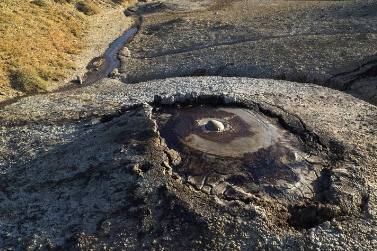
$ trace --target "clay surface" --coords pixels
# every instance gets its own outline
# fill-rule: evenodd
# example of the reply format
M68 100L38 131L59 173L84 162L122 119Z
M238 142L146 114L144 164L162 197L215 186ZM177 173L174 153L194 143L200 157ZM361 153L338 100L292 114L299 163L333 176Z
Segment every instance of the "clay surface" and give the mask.
M126 14L140 19L139 30L129 45L120 51L121 68L94 84L61 92L26 97L0 108L0 250L327 250L375 250L377 246L377 132L377 107L344 92L317 85L324 84L346 90L356 88L363 99L373 101L373 92L376 19L374 1L214 1L170 1L147 1L127 10ZM202 128L211 120L217 120L224 125L224 131L209 131ZM279 77L306 83L267 79ZM186 75L222 75L166 78Z
M216 0L208 8L192 11L185 11L173 7L163 1L158 4L154 2L141 4L131 14L143 17L139 33L127 47L131 53L131 58L121 57L122 63L121 71L130 83L154 79L163 79L168 77L191 76L241 76L259 78L279 79L323 85L349 92L369 102L377 103L376 55L377 31L377 2L372 0L328 1L305 1L225 0ZM148 5L148 12L144 11Z
M341 92L313 85L280 81L240 78L200 77L196 78L179 78L127 85L115 80L107 79L95 85L68 92L28 97L1 110L1 185L0 192L1 231L0 246L16 249L99 250L108 248L130 250L151 249L186 250L199 249L222 250L298 250L303 249L338 250L372 250L376 245L376 177L374 168L376 164L376 107ZM180 110L190 104L194 106L208 104L226 113L236 105L239 109L257 114L296 144L290 148L268 148L257 156L249 155L249 167L238 159L183 150L189 146L182 143L183 148L175 147L165 139L152 109L167 105ZM276 154L275 162L268 162L270 154Z

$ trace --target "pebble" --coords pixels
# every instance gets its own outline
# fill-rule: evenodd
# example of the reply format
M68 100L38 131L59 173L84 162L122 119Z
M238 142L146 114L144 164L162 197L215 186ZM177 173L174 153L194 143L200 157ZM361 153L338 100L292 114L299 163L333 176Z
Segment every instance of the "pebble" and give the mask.
M77 80L78 84L82 85L83 84L83 80L82 80L81 76L77 76Z

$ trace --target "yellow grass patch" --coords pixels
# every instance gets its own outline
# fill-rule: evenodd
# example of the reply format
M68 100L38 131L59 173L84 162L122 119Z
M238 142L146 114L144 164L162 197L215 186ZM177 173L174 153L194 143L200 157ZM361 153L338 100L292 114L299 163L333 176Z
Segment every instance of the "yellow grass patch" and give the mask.
M86 0L87 1L81 1L76 4L76 8L80 11L87 15L91 15L98 14L100 12L100 8L94 3L90 1Z
M36 73L36 77L47 81L53 79L58 79L62 77L68 69L76 67L72 61L73 55L79 53L83 47L82 36L85 23L83 14L75 9L74 4L63 3L61 4L51 0L43 0L44 4L40 4L40 1L18 0L4 0L0 2L0 90L10 87L12 74L22 71L22 69L34 69L28 71Z

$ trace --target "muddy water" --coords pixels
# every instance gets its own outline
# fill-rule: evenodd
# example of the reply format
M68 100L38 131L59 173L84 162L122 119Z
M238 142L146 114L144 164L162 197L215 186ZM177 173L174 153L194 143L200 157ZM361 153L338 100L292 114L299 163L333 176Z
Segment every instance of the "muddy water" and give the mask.
M183 107L165 106L156 107L154 113L160 134L170 148L178 152L181 158L181 162L173 167L174 171L196 189L208 194L217 195L221 198L230 199L235 196L234 188L238 197L261 192L271 195L290 198L295 197L312 198L314 189L312 185L316 178L315 172L323 168L319 165L315 166L306 161L307 155L304 150L303 143L293 134L282 128L278 122L272 119L251 110L237 107L227 107L204 105L196 105ZM215 119L224 124L224 131L208 131L202 126L209 119Z
M195 125L189 127L190 133L186 136L180 134L180 141L191 148L207 153L227 157L243 157L244 153L255 152L263 148L267 148L272 145L277 137L273 126L270 125L263 122L262 118L257 113L251 113L247 110L234 108L220 108L215 110L202 107L190 110L191 115L204 116L206 115L222 121L225 125L225 130L221 132L211 132L203 129L202 123L207 119L198 120L200 127L194 124ZM182 132L187 125L182 117L178 117L174 129Z
M117 52L123 48L127 42L138 30L137 28L132 28L123 35L110 44L109 47L101 58L94 59L88 67L88 72L84 78L84 85L89 85L94 83L106 77L115 69L120 67L120 61L117 57Z
M268 120L255 112L250 110L234 107L197 106L180 108L168 107L162 107L155 113L161 135L166 141L168 146L179 152L183 157L182 163L176 170L186 176L190 175L206 177L212 173L236 175L238 180L247 180L257 184L272 184L279 180L285 180L292 183L296 180L296 176L291 167L295 165L305 165L298 141L295 136L274 125ZM220 132L204 131L201 122L207 118L214 118L224 122L226 130Z

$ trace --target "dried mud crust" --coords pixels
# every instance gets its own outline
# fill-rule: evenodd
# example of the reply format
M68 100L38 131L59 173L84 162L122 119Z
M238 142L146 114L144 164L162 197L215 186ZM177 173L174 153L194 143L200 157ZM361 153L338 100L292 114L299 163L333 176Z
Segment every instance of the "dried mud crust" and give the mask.
M2 227L2 246L31 249L38 246L43 248L81 250L91 249L100 250L106 247L129 250L158 248L191 250L201 248L216 250L247 250L268 245L260 235L267 233L277 236L289 235L299 230L313 228L322 223L345 217L360 217L365 209L365 204L368 198L367 188L357 173L347 169L339 169L334 167L343 164L334 160L333 166L318 170L312 176L310 167L300 173L307 176L295 184L300 194L291 193L275 183L273 187L253 188L243 186L256 184L249 179L243 185L237 167L227 168L228 173L212 172L205 182L213 187L210 193L198 188L197 179L183 176L179 160L184 164L186 152L178 152L168 147L159 135L149 105L136 105L99 123L88 122L76 126L81 135L72 139L68 144L59 145L32 161L11 170L0 178L2 184L13 181L9 186L1 186L2 203L1 212L8 217L7 222L13 222ZM313 178L313 192L309 197L303 196L304 183ZM283 247L305 245L289 240L283 240L278 244ZM19 229L12 229L13 224L23 226ZM221 161L216 161L217 168L221 168ZM22 172L24 179L16 179ZM253 233L246 237L245 233Z
M135 82L172 77L191 76L230 76L279 79L323 85L349 92L369 102L376 103L376 84L374 70L377 51L373 46L376 42L377 20L373 12L377 7L374 1L289 1L214 1L208 8L189 12L174 10L162 2L156 8L156 3L144 3L134 8L133 14L142 16L139 33L128 47L129 57L121 57L125 80ZM142 11L148 8L148 12Z
M160 134L170 149L167 153L174 172L178 175L196 190L228 202L236 201L241 203L266 206L265 203L276 203L275 209L279 224L300 229L308 229L324 222L340 216L361 215L369 192L364 180L351 170L332 171L336 167L345 165L339 157L339 153L329 153L329 146L322 145L319 138L306 142L312 132L306 131L307 135L291 133L286 130L291 127L284 117L280 120L286 121L285 129L278 120L258 113L271 114L268 110L258 109L257 111L233 106L212 106L198 104L193 106L164 106L156 108L154 116L157 122ZM359 194L351 201L358 201L354 206L342 208L338 200L349 200L338 193L343 190L348 190L340 187L343 181L338 183L337 191L331 191L331 188L340 174L356 186ZM205 132L200 126L199 121L208 117L219 119L223 119L229 129L223 132ZM343 199L333 200L332 196L339 196ZM265 132L259 126L268 128ZM263 145L263 140L268 141L267 145ZM250 125L250 118L254 120ZM348 201L348 205L353 204Z
M91 249L140 250L164 249L169 250L284 250L317 249L328 250L345 249L373 250L376 244L376 203L374 175L375 156L369 143L374 141L375 107L339 92L321 87L280 81L233 78L208 77L204 78L179 78L129 85L113 80L108 80L70 92L30 97L6 107L0 113L1 153L0 202L0 246L20 250L28 249L85 250ZM210 171L221 169L231 173L211 173L206 182L213 184L212 190L199 189L200 183L191 170L201 175L205 169L185 166L187 157L182 149L174 147L165 141L152 107L170 107L173 111L202 103L213 107L236 108L257 114L294 142L295 149L308 154L309 172L297 177L302 181L314 179L309 185L315 188L312 194L306 197L299 192L289 194L273 175L266 187L262 178L256 183L243 180L245 173L237 174L242 164L232 169L221 165L222 161L211 162ZM221 117L228 116L230 123L242 123L227 110L220 110ZM193 114L217 115L204 106ZM317 177L312 176L310 165L317 165ZM241 130L240 134L252 137L253 133ZM307 189L296 181L297 191ZM296 163L292 158L285 158L284 163ZM266 161L261 153L256 161ZM283 151L283 155L291 156L291 151ZM359 128L356 135L353 128Z

